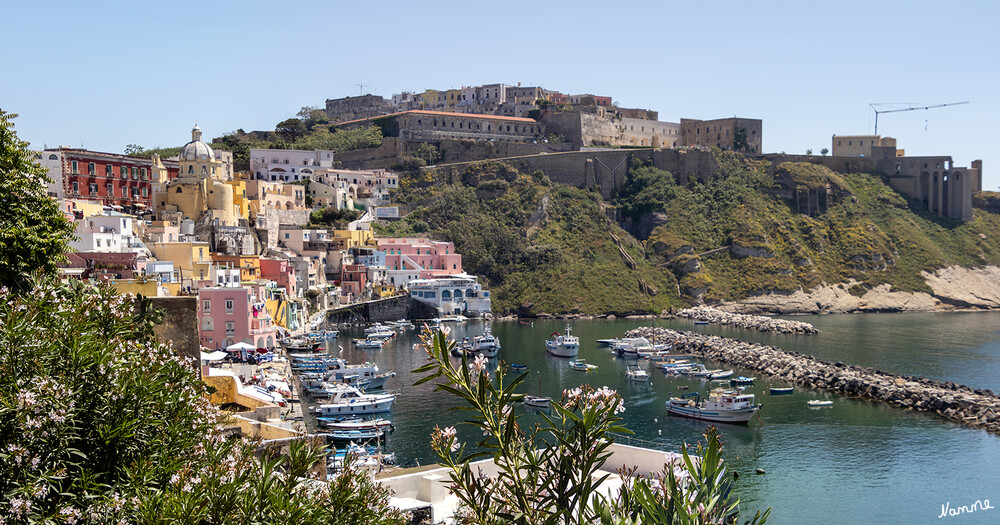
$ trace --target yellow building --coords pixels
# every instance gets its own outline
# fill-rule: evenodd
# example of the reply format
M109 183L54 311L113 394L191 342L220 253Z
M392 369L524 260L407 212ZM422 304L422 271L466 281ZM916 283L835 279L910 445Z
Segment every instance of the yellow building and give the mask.
M442 92L438 90L430 89L416 96L422 109L429 108L433 108L437 106Z
M373 246L376 244L372 231L368 230L333 230L330 234L330 241L336 244L337 250L346 250L358 246Z
M134 279L115 279L112 281L119 293L128 294L143 295L149 297L157 297L159 294L159 283L157 279L153 278L138 278Z
M224 181L228 184L233 187L233 196L234 206L237 211L237 213L242 219L249 220L250 216L250 201L247 197L246 192L246 181L242 179L238 178L230 181Z
M449 108L453 108L459 104L462 100L462 89L450 89L445 91L445 107Z
M215 253L210 255L214 263L228 263L231 267L240 269L240 279L242 283L257 281L261 280L260 259L259 255L226 255Z
M272 288L268 287L265 298L265 308L272 319L273 323L284 328L288 328L288 306L287 295L284 289Z
M209 278L209 270L212 263L212 256L208 242L159 242L152 244L151 250L155 258L160 261L173 261L175 270L179 273L179 280L203 280Z
M229 178L226 166L216 156L214 150L202 141L200 128L196 125L192 132L192 140L182 148L178 160L180 167L178 177L172 181L167 179L166 171L158 157L154 156L152 169L154 177L153 206L158 213L169 212L180 212L183 217L198 221L207 213L213 221L217 220L220 225L236 226L241 215L235 205L234 186L225 183Z

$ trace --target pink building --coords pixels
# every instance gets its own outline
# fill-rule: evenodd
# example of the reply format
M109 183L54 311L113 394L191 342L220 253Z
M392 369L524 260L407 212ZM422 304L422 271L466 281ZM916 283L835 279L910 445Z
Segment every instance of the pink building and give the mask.
M424 238L386 238L376 239L379 250L384 251L386 259L387 278L390 283L398 286L407 284L411 279L426 279L463 273L461 255L456 253L454 244L450 242L434 241Z
M263 285L251 285L244 287L216 287L200 289L198 293L201 345L213 350L225 350L228 346L240 342L247 343L257 348L274 348L277 343L276 329L265 307Z
M275 281L279 287L285 288L288 297L293 298L298 297L296 286L296 278L294 266L287 259L272 259L260 258L260 273L262 278Z

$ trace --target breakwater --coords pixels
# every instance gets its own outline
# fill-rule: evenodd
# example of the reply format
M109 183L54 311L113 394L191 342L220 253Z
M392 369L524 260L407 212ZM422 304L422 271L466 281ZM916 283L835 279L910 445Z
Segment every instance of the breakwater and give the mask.
M707 306L696 306L691 308L679 311L675 316L715 324L726 325L763 332L790 334L815 334L819 332L815 327L808 323L797 321L778 319L765 316L733 313L723 311Z
M902 408L935 413L949 420L995 432L1000 432L1000 396L989 390L974 389L948 381L940 381L917 377L896 375L878 370L837 362L826 362L807 355L788 351L772 346L751 343L689 331L677 331L663 328L643 327L628 331L625 337L644 337L655 343L672 344L675 352L686 353L763 373L798 385L829 390L851 396L878 401Z

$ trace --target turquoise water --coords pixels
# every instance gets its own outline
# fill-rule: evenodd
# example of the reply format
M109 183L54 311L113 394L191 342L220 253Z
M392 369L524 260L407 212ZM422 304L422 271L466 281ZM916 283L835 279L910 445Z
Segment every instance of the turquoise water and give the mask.
M932 415L900 410L879 404L798 388L793 395L771 397L767 389L773 382L757 373L735 369L735 375L757 375L756 385L749 388L764 405L759 419L746 426L720 425L728 467L742 474L735 486L745 512L772 506L771 523L1000 523L1000 508L939 519L942 504L954 508L988 498L994 507L1000 507L1000 436L965 428ZM624 381L625 366L637 362L614 357L595 340L620 336L633 327L651 325L690 329L779 346L786 349L902 374L919 375L1000 391L1000 312L932 314L877 314L795 317L815 324L823 332L815 336L780 336L677 321L573 321L573 333L581 338L580 356L600 368L587 374L569 369L566 360L547 356L543 344L553 331L563 332L566 322L550 321L492 323L492 331L502 340L501 360L529 365L530 373L522 391L560 398L562 390L586 383L616 387L626 401L625 423L635 434L633 444L667 450L698 441L707 423L667 416L663 403L683 385L705 394L711 383L663 375L642 361L653 376L647 385ZM413 330L394 339L381 351L357 351L349 341L361 331L342 333L343 356L351 362L372 361L399 374L386 388L400 392L391 415L397 429L385 444L403 462L426 464L436 460L428 444L433 426L457 425L461 440L477 440L475 431L458 425L464 414L446 409L458 405L454 398L434 391L431 384L412 386L417 377L408 372L427 362L425 354L413 350ZM473 335L482 331L482 323L455 324L453 336ZM804 402L817 398L834 400L833 407L810 409ZM755 475L756 468L766 469L766 475ZM526 412L526 422L538 416Z

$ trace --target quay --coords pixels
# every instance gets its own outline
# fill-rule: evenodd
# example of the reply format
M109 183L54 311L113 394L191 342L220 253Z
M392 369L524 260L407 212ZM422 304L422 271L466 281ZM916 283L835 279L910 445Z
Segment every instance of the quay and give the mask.
M644 337L655 343L674 344L674 351L690 353L700 357L759 372L796 384L833 391L844 395L877 401L898 407L937 414L947 419L969 426L1000 433L1000 396L990 390L977 389L947 381L940 381L919 377L898 375L870 368L820 360L808 355L786 351L773 346L757 344L690 331L678 331L656 327L642 327L627 332L626 337Z
M765 316L741 314L722 311L708 306L697 306L677 312L676 317L687 318L707 323L732 326L743 329L755 330L761 332L788 334L815 334L819 332L813 325L804 322L779 319Z

